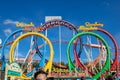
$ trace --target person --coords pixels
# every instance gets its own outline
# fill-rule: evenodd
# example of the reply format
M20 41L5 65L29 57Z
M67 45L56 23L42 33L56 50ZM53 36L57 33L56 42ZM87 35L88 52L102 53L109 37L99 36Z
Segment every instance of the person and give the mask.
M84 76L83 77L82 75L81 80L86 80Z
M47 80L47 73L41 70L40 70L34 73L34 80Z
M112 75L108 75L108 77L104 80L114 80L113 76Z
M112 72L112 74L111 74L115 80L116 76L116 72Z
M50 77L48 78L46 79L48 80L54 80L54 77Z

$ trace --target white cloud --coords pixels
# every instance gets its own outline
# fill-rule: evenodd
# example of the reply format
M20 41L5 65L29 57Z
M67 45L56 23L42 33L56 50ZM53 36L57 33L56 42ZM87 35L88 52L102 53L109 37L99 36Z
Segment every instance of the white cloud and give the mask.
M3 22L6 26L7 24L11 24L15 25L18 21L14 21L10 19L7 19Z
M116 40L118 45L120 45L120 32L116 34L115 37Z
M106 6L110 6L110 2L106 1L105 1L102 3Z
M23 58L25 56L23 54L19 52L18 52L16 55L14 51L14 53L15 57L19 58Z
M5 56L7 59L10 58L10 48L9 48L5 49L4 55L5 53L6 55ZM21 53L20 52L16 55L14 50L14 57L17 58L24 58L24 55Z
M0 54L0 60L1 58L1 52Z
M2 44L2 39L0 37L0 44Z
M4 33L7 37L11 32L12 34L12 30L10 29L5 29L4 32Z

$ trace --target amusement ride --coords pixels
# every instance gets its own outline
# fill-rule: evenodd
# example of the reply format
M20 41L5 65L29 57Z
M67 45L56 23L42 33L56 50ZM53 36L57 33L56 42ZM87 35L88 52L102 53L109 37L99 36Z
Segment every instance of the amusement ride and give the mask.
M82 76L91 78L92 79L105 78L108 74L109 76L112 72L116 72L116 77L119 77L119 59L118 61L119 55L119 48L117 43L113 36L107 31L103 29L104 24L96 22L92 24L88 22L84 23L86 24L78 27L66 21L62 20L54 20L52 21L46 22L45 24L38 26L40 27L35 27L33 23L32 22L28 24L18 23L16 25L17 27L21 27L21 29L15 31L10 34L3 42L2 46L0 46L1 50L1 58L2 62L1 69L4 73L5 75L5 79L9 78L13 79L16 78L20 79L31 80L33 76L34 73L40 69L45 71L46 72L47 72L49 77L59 77L57 78L63 77L61 78L68 77L82 77ZM54 29L52 28L62 27L64 26L74 33L70 38L69 41L61 39L61 35L59 35L59 40L54 40L54 41L48 36L44 35L46 30L47 31ZM62 44L68 45L64 51L65 55L67 55L67 60L66 64L62 64L55 61L54 58L56 54L55 51L55 44L59 44L61 48L61 45ZM24 46L24 50L20 46L21 44L23 48ZM21 53L18 51L24 51ZM24 56L23 58L19 56ZM63 56L58 56L61 57L65 57ZM23 54L26 53L26 55ZM26 41L25 43L23 42Z

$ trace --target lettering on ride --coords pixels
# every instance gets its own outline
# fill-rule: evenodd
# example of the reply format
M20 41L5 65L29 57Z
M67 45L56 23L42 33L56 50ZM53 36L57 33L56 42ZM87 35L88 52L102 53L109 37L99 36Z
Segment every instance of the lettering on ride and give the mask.
M69 76L73 77L77 76L75 77L81 77L86 75L86 73L71 73L67 72L69 73L65 73L61 72L63 73L57 72L59 73L53 73L52 71L51 76L58 77L56 76L60 76L64 77L62 76L67 77L71 77Z
M65 73L70 71L68 69L64 69L56 68L52 68L52 72L65 72Z
M24 30L27 31L42 31L43 30L42 27L24 27Z
M15 25L18 27L23 27L25 31L41 31L45 30L54 26L64 26L68 27L73 30L74 29L75 29L73 25L68 22L59 20L55 20L57 21L51 21L42 25L43 26L37 27L33 27L34 25L32 22L30 24L18 23ZM31 26L32 26L32 27L31 27Z
M34 27L34 25L31 21L29 24L27 24L21 22L17 22L16 25L18 27Z
M81 26L77 29L79 30L88 31L93 30L97 30L99 26L100 27L103 27L103 24L101 23L96 22L93 24L92 24L88 22L87 23L86 21L85 26Z
M103 24L98 22L96 22L93 24L92 24L88 22L86 22L85 25L87 27L99 27L97 26L103 27Z
M68 69L64 69L60 68L62 69L54 67L52 69L51 76L57 77L55 76L60 76L71 77L69 76L74 77L76 73L78 75L76 76L82 77L80 76L85 76L87 74L83 73L79 73L81 72L75 73L75 71L74 71L70 73Z
M70 28L70 29L74 29L74 26L69 23L65 21L61 21L57 20L59 21L55 20L57 21L51 21L43 25L42 24L43 30L47 30L45 29L50 28L54 26L66 26Z
M78 29L78 30L87 31L93 30L97 30L97 27L90 27L80 26Z

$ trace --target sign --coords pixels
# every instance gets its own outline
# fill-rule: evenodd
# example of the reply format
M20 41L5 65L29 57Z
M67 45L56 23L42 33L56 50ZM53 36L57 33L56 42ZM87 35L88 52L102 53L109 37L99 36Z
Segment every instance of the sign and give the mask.
M7 75L10 76L21 76L22 70L21 70L19 65L16 63L15 62L11 63L11 64L6 67L8 67L7 71Z
M17 22L16 25L18 27L34 27L34 25L31 21L29 24L27 24L21 22Z
M8 70L8 75L17 76L21 76L21 73L19 72L14 71L10 70Z
M45 16L45 22L47 22L57 20L62 20L62 17L60 16Z
M70 71L68 69L64 69L56 68L52 68L52 72L63 72L68 73Z
M103 24L98 22L96 22L92 24L88 22L86 22L85 25L87 27L99 27L97 26L103 27Z
M86 21L85 26L81 26L77 29L79 30L88 31L93 30L97 30L99 26L100 27L103 27L103 24L101 23L96 22L92 24L88 22L87 23Z
M89 27L81 26L77 29L80 30L85 31L96 30L99 28L95 27Z
M65 26L73 30L75 30L75 29L74 25L73 25L66 21L62 20L54 20L56 21L52 21L45 23L47 24L44 24L41 26L43 30L47 30L45 29L50 28L54 26L54 27L57 26Z
M28 27L24 27L24 30L27 31L42 31L43 30L42 27L34 27L32 28Z

